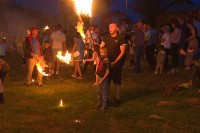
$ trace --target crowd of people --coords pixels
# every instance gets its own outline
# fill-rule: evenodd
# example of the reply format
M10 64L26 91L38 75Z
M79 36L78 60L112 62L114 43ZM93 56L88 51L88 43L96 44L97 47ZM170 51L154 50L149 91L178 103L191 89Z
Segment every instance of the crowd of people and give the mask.
M63 32L61 23L57 25L56 30L47 29L41 40L38 31L39 31L37 27L33 27L30 29L23 45L24 55L24 60L28 70L25 84L27 87L31 85L34 66L37 66L37 63L46 64L50 75L59 75L61 62L57 57L57 53L60 51L65 54L67 50L72 54L74 66L74 73L70 76L80 80L84 78L89 62L94 62L94 72L96 76L96 80L94 84L98 89L98 102L95 107L101 110L107 110L109 103L109 92L111 79L114 83L116 92L114 106L117 107L121 105L120 91L121 89L121 76L123 67L127 56L130 56L130 69L133 69L133 75L139 75L142 71L141 58L146 58L150 69L155 70L154 74L160 74L164 71L171 74L175 74L179 72L179 67L185 67L186 70L193 69L189 83L193 87L195 78L199 75L200 63L200 23L194 16L191 19L185 20L181 18L174 19L171 24L162 25L159 29L156 30L151 23L140 20L136 24L131 26L124 21L121 25L114 22L109 23L108 32L102 32L100 27L95 27L91 25L86 32L84 39L79 32L74 32L73 41L73 45L70 45L68 36ZM2 62L0 68L4 73L3 79L1 76L1 84L3 87L3 81L5 77L5 70L7 73L8 67L3 70L3 64L6 64L3 60L6 54L6 49L7 47L5 38L3 38L0 47L0 62ZM43 76L42 73L38 72L37 81L37 85L41 88L43 84L42 80ZM13 47L17 49L16 43L12 42ZM4 92L0 89L0 94ZM0 97L0 102L1 101L1 94Z

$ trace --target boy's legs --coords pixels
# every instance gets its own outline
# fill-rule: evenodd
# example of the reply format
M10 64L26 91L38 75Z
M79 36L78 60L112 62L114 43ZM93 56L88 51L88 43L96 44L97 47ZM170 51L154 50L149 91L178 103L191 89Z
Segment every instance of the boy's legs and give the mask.
M102 106L104 109L107 108L108 94L109 89L108 86L108 79L107 79L102 83L101 92L102 102Z
M101 90L102 87L103 86L98 84L101 79L99 76L96 76L97 80L96 78L97 82L97 90L98 102L96 106L94 107L99 108L102 106L102 101L101 92L102 88Z

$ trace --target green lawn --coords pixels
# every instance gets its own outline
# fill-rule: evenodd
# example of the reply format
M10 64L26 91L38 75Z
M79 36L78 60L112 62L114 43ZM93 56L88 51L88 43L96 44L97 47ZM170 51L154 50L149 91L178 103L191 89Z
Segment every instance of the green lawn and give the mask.
M21 60L17 58L17 61L10 61L11 67L10 75L6 78L4 95L5 97L5 104L0 106L0 133L74 133L78 132L89 133L130 133L134 132L138 133L157 132L171 133L176 132L185 133L187 132L196 133L200 132L200 105L193 106L187 103L187 99L193 97L199 97L198 88L194 88L188 89L178 92L171 96L165 96L161 94L161 88L166 85L185 82L187 81L190 71L186 72L183 69L178 75L170 75L166 74L158 75L153 75L153 71L147 69L145 63L143 64L144 70L142 74L135 76L131 76L131 70L125 69L123 70L122 99L122 106L115 108L112 105L114 98L114 89L112 85L111 89L111 93L110 97L111 105L107 111L103 112L93 109L97 101L96 88L92 85L94 81L94 73L93 75L91 66L83 80L72 79L70 76L73 70L71 66L64 65L59 76L48 81L44 80L45 84L43 88L39 88L34 84L27 88L24 85L25 69L20 66ZM177 101L180 105L162 106L156 105L161 101L170 101ZM159 119L150 118L150 115L157 115L163 118ZM59 103L62 98L64 107L59 107Z

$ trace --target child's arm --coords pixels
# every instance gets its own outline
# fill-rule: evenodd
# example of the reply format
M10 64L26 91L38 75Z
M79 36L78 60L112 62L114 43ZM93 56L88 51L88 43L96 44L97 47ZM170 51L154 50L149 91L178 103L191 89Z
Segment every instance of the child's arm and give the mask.
M91 62L95 60L95 56L93 52L93 57L90 59L86 59L85 61Z
M106 69L106 72L104 76L98 83L98 84L102 84L107 77L108 77L110 70L108 69Z

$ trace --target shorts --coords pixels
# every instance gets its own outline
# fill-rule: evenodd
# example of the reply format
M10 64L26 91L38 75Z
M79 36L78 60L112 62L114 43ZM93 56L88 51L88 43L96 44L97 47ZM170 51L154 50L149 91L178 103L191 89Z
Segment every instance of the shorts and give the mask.
M114 66L111 67L109 77L109 85L111 81L112 79L114 83L115 84L121 85L121 78L122 66L123 66L121 62L116 63Z

